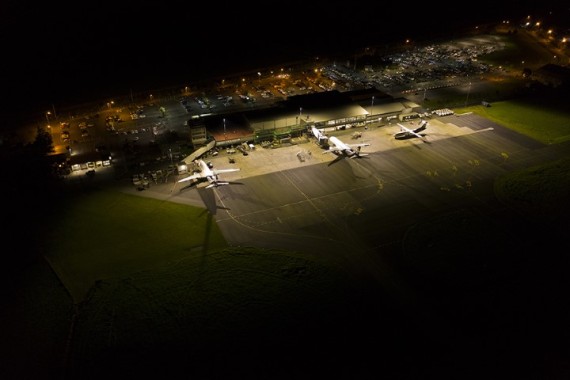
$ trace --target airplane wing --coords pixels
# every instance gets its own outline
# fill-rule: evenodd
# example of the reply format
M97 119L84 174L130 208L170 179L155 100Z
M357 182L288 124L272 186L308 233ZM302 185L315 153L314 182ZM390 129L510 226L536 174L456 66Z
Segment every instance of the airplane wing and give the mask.
M400 131L403 132L411 133L412 131L412 130L403 125L399 123L396 124L400 127Z
M368 143L350 144L343 143L345 144L341 147L335 146L337 145L330 146L328 150L323 151L323 153L332 153L336 154L351 155L350 150L354 150L358 155L362 155L364 154L360 154L360 149L361 147L370 146L370 144Z
M423 120L422 120L418 127L419 128L414 129L413 132L418 133L426 129L427 125L427 121Z
M425 125L422 125L418 128L414 130L410 129L399 123L397 124L400 128L400 132L399 133L406 133L417 137L423 140L424 137L418 133L420 131L425 129ZM399 134L397 133L396 133L397 136Z
M195 179L199 179L204 178L201 174L202 173L196 173L186 177L185 177L177 181L177 182L181 182L190 181Z
M357 144L346 144L351 148L358 148L367 146L371 146L370 145L369 143L361 143Z
M226 169L212 169L212 173L213 171L214 175L219 175L217 174L224 173L240 171L240 169L238 168L230 168Z
M202 181L206 180L210 183L206 188L216 187L222 185L227 185L232 183L225 181L219 181L217 176L221 173L225 173L239 171L240 168L214 169L210 169L206 162L202 160L195 161L200 165L201 171L188 176L177 181L182 182L196 180Z

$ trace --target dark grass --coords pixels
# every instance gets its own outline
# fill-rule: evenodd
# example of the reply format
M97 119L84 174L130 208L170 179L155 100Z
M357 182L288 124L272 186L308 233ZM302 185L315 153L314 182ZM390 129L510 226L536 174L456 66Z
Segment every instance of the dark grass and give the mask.
M131 255L132 248L144 245L139 239L130 239L111 255L124 255L131 264L108 277L97 280L75 308L67 289L43 261L30 269L17 287L25 289L10 301L10 313L3 316L3 325L10 329L2 347L10 363L5 372L13 378L41 375L54 378L99 378L105 376L168 375L181 371L194 378L300 378L337 375L373 378L381 372L397 378L417 378L423 376L449 376L460 374L464 378L473 378L492 370L498 374L517 373L522 379L540 375L560 364L563 340L569 336L563 320L567 317L564 272L568 267L561 250L555 250L551 240L542 245L541 233L562 233L563 226L544 219L524 225L524 221L533 221L539 205L559 198L557 174L567 172L568 160L506 175L497 180L499 197L513 207L514 216L490 219L468 209L444 215L409 230L401 255L392 268L405 283L409 291L403 300L377 286L351 281L343 269L326 262L315 262L293 252L259 250L255 248L215 249L191 254L183 248L178 257L149 266L141 265ZM64 214L77 225L71 230L77 233L84 229L95 236L121 221L135 223L139 213L130 209L140 207L142 214L170 208L153 200L104 191L90 195L85 205L69 203ZM543 170L552 180L551 192L533 191L533 186L541 184ZM55 223L53 233L61 237L70 232L68 222ZM87 206L98 197L108 206L105 212ZM138 226L140 236L152 235L155 225ZM183 205L180 209L200 221L201 212ZM87 244L94 253L106 239L91 239ZM522 216L519 233L508 224ZM106 224L94 223L96 213L105 214ZM95 265L87 278L96 278L100 273ZM177 224L176 211L172 211L171 223ZM33 365L25 364L30 356L36 357ZM77 250L61 251L73 256ZM538 239L527 237L532 232Z
M152 199L142 199L136 196L110 191L99 190L94 192L82 193L67 199L60 209L54 214L49 236L46 240L46 257L61 280L67 287L76 302L80 302L93 283L97 280L116 277L148 268L152 268L187 257L204 255L214 250L225 248L227 244L215 222L205 209Z

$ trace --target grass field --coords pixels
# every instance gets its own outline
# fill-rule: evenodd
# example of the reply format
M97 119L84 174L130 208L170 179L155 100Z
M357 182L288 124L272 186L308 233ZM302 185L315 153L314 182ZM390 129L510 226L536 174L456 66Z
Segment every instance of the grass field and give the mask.
M204 254L228 247L219 229L209 213L204 209L163 201L143 198L121 193L106 191L99 191L80 195L78 199L68 200L61 210L61 214L55 216L51 237L46 245L46 257L77 303L80 302L95 281L120 277L126 274L160 266L181 259Z
M325 330L338 331L337 340L349 339L331 323L340 321L357 304L352 298L356 293L340 269L313 262L291 252L269 251L265 252L253 249L231 249L186 258L161 268L134 273L126 277L100 282L92 291L78 318L74 340L71 362L77 370L72 377L82 377L87 373L96 377L104 376L109 367L117 369L118 373L138 373L141 357L146 364L145 370L167 375L173 366L179 371L182 367L187 376L222 373L228 369L223 366L235 366L238 379L241 363L248 363L252 357L265 358L255 365L261 374L282 360L277 354L288 348L291 352L306 351L306 347L295 347L298 343L307 341L306 334L310 331L315 340L325 339ZM275 349L275 363L268 362L267 350Z
M493 102L491 107L485 107L481 105L454 109L456 113L473 112L497 123L505 126L512 130L530 137L545 144L555 144L570 140L570 110L559 106L546 104L541 101L522 98L517 100Z

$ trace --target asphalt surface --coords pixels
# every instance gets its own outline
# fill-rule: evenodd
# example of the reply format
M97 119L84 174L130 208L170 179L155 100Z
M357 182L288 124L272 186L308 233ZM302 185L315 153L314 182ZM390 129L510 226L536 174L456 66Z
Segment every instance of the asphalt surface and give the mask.
M166 183L151 184L149 190L139 191L131 184L120 185L122 191L207 208L214 217L230 245L286 249L317 256L324 255L352 268L356 275L376 277L380 274L384 255L402 251L407 231L413 226L427 223L436 216L464 209L474 209L492 216L506 208L495 197L493 187L495 178L504 173L557 157L564 149L558 146L546 146L475 115L454 115L430 119L425 133L426 142L419 139L395 140L392 135L400 129L397 125L374 126L362 132L362 138L352 139L352 130L336 136L346 143L367 142L371 144L361 150L369 155L360 158L335 160L333 155L325 154L312 138L300 139L289 146L274 149L257 147L246 156L233 154L236 164L230 164L225 150L215 157L209 157L215 168L239 167L240 171L221 174L221 179L239 183L206 190L203 184L188 188L183 188L174 176Z

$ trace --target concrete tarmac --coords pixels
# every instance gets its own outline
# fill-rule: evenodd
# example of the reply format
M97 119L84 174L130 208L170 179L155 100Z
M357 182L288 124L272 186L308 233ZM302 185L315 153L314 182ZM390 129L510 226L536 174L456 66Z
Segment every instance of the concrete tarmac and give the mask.
M335 155L325 153L312 137L300 138L291 145L273 149L258 146L246 156L239 153L229 155L225 151L207 158L215 168L239 167L240 171L221 174L221 179L241 183L207 190L202 184L194 188L181 188L174 177L168 183L152 185L147 191L136 191L131 184L122 190L141 195L208 208L230 245L285 249L317 257L324 255L352 268L351 272L357 275L377 277L386 255L401 254L407 233L411 227L426 223L438 216L466 209L475 209L484 214L495 215L505 208L494 196L493 183L496 177L509 171L556 157L564 150L544 145L475 115L453 115L429 119L424 142L420 139L397 140L392 136L400 129L396 124L380 125L358 130L363 136L353 140L351 130L338 132L336 136L346 143L366 142L371 144L361 150L369 155L360 158L335 160ZM237 162L229 164L230 156Z

